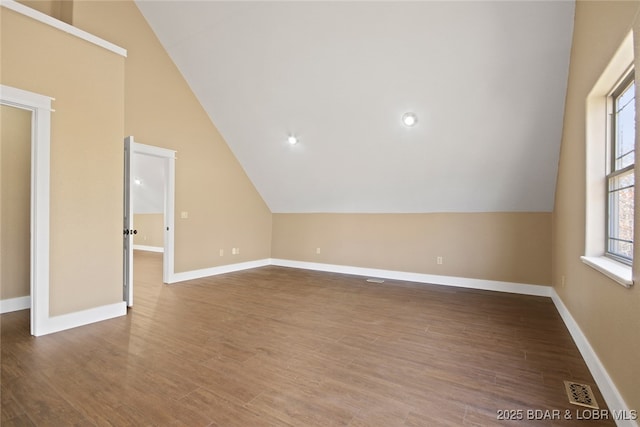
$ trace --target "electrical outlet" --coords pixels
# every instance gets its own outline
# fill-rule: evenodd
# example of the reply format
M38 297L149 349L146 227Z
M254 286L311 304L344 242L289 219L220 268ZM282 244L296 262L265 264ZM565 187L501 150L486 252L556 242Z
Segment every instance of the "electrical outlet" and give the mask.
M321 248L319 247L317 248L316 249L316 254L320 254L321 252Z
M565 286L565 275L562 275L561 278L561 287L564 288Z
M183 219L188 219L188 212L186 211L182 211L180 216L182 220Z
M443 263L443 257L441 256L437 256L436 261L438 265L442 265Z
M221 257L224 256L224 251L225 250L221 249L219 250L219 254Z

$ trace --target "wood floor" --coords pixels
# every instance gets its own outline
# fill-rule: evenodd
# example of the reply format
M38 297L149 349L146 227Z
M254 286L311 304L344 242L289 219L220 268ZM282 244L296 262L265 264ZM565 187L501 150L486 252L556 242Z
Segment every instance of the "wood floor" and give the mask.
M1 426L128 426L395 426L614 425L613 421L582 421L574 419L580 407L567 403L563 379L590 384L602 409L606 405L550 299L391 281L382 284L368 283L361 277L298 270L271 266L168 286L161 283L161 254L137 252L135 256L135 305L127 316L38 338L30 337L28 310L1 315ZM526 410L560 410L561 420L531 420ZM496 419L504 410L522 411L523 421L505 421ZM573 420L563 419L568 410Z

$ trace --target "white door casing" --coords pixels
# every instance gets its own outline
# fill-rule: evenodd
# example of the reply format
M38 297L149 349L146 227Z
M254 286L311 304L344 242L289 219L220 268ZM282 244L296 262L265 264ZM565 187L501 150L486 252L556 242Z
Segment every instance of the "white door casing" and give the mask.
M134 226L133 221L132 184L132 178L133 174L132 167L132 153L133 137L125 137L124 144L124 185L123 192L124 196L123 211L123 299L130 308L133 304L133 238Z
M30 334L37 336L46 333L49 316L49 205L50 191L49 187L50 173L50 153L51 97L46 96L0 84L0 103L13 107L32 111L31 155L31 195L30 230L31 234L30 265L30 291L31 295L30 310Z

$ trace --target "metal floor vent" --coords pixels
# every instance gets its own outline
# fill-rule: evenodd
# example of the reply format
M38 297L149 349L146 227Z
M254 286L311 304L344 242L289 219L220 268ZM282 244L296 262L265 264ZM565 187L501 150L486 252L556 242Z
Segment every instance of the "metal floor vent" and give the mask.
M365 281L372 283L384 283L384 281L383 279L369 278Z
M599 408L592 391L589 385L587 385L569 381L564 381L565 387L570 403L590 408L597 409Z

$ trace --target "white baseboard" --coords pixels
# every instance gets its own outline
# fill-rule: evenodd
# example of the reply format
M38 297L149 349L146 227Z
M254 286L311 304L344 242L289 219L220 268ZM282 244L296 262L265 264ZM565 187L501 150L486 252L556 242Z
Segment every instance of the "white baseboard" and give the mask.
M154 252L158 252L163 253L164 251L164 247L160 247L143 245L135 245L134 243L133 248L134 250L138 250Z
M37 336L45 335L77 327L117 317L127 314L126 303L124 301L116 303L102 306L80 311L67 314L49 317L42 325L42 328L38 330Z
M610 376L577 323L555 290L552 287L551 297L556 307L587 365L608 406L610 411L622 411L628 415L631 409L627 406ZM639 427L637 421L631 420L616 420L617 427Z
M170 277L169 284L190 280L211 276L233 272L270 265L270 259L261 259L263 260L258 260L232 264L184 272L175 273Z
M22 297L12 298L10 299L0 300L0 314L12 312L27 309L29 309L31 305L31 300L30 296L24 296Z
M328 264L278 259L271 259L271 265L305 269L363 276L377 278L407 281L432 284L512 293L537 296L542 296L551 297L552 286L526 284L449 276L415 273L390 270L367 268Z

